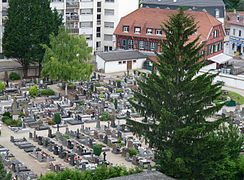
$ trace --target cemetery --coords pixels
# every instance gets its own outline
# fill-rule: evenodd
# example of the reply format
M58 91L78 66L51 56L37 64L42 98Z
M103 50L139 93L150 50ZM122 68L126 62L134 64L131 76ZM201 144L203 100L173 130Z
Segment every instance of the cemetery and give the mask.
M73 83L68 96L62 94L62 84L57 84L44 80L23 80L16 82L10 82L4 92L0 97L0 112L3 122L13 135L10 138L10 142L27 154L34 160L47 165L47 170L58 172L64 170L65 167L76 168L82 170L94 170L99 164L114 165L124 165L130 167L139 167L143 169L150 169L154 167L154 151L143 137L138 137L131 132L129 127L126 123L127 117L136 121L143 121L144 117L141 117L132 107L128 100L133 97L133 92L138 90L136 79L142 78L148 74L134 70L131 75L126 73L114 76L103 76L95 72L89 82L77 82ZM234 108L225 106L223 110L215 116L229 116L233 119L233 123L237 124L242 132L244 132L244 108L237 106ZM17 159L10 163L13 172L20 178L30 177L34 179L36 176L29 168L21 164ZM5 149L0 148L0 153L4 158L4 162L9 158L9 153L6 154ZM54 87L60 89L60 92L50 90Z

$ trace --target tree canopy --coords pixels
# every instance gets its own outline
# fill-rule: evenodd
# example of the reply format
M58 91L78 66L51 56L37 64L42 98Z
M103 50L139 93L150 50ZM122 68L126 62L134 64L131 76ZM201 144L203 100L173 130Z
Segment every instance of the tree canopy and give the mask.
M53 80L60 80L66 83L66 92L67 90L67 82L77 80L88 80L92 72L93 65L90 62L92 49L88 46L85 37L76 35L71 35L66 32L64 28L60 28L59 32L57 36L51 35L50 38L50 48L46 45L43 46L45 50L45 54L44 56L43 63L42 76L47 77ZM67 96L67 91L66 94Z
M49 44L49 34L53 33L57 34L58 28L62 23L62 19L56 10L52 11L50 7L50 0L44 0L41 1L37 0L9 0L9 7L7 11L7 18L5 24L4 32L3 37L3 52L6 57L11 58L16 58L19 62L25 69L25 76L27 76L27 70L30 64L36 62L40 64L43 58L44 52L43 47L42 49L41 44Z
M180 179L234 179L237 175L237 163L243 139L239 134L237 128L228 123L226 118L217 119L211 122L208 118L221 109L224 103L214 104L213 101L221 95L221 85L217 83L213 84L213 80L216 75L205 73L201 75L197 73L205 65L205 61L201 61L203 57L201 51L203 47L198 36L194 41L189 41L190 37L196 33L197 25L192 17L188 15L181 9L179 12L171 16L168 22L164 23L162 29L166 36L166 40L161 43L161 54L157 54L158 62L153 64L156 68L158 72L138 80L139 91L134 92L134 97L131 101L132 106L145 118L142 122L134 121L128 118L127 122L131 129L138 134L145 137L156 150L156 162L158 170L170 176Z

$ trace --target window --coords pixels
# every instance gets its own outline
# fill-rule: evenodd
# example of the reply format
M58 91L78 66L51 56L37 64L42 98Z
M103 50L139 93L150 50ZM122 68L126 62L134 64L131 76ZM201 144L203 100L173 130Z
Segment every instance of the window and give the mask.
M133 40L128 40L128 47L129 49L133 49Z
M123 26L123 32L129 32L129 26Z
M144 49L144 41L139 41L139 49Z
M113 39L113 35L105 34L104 35L104 40L107 41L112 41Z
M242 31L240 29L239 32L239 38L242 34Z
M232 46L232 50L236 49L235 48L235 43L233 43Z
M156 43L155 42L151 42L150 45L150 49L148 50L155 50L156 48Z
M161 29L157 29L156 31L156 35L162 35L162 30Z
M220 13L219 9L216 9L215 12L215 17L218 18L220 17Z
M123 61L123 64L127 63L125 62L127 61Z
M92 40L92 34L87 34L89 35L85 35L87 41L88 40Z
M101 2L97 2L97 7L101 7Z
M89 22L80 22L80 28L82 28L93 27L93 22L87 21Z
M119 61L118 64L122 64L122 61Z
M152 28L147 28L147 32L145 33L149 34L152 34L153 31Z
M136 60L133 60L133 63L136 63Z
M142 33L141 32L141 28L139 27L135 27L134 32L136 34Z
M87 8L85 9L81 9L80 12L82 15L89 14L93 14L93 9L91 8Z
M109 2L114 3L114 0L105 0L105 2Z
M112 9L105 9L105 15L114 15L114 10Z
M96 28L97 32L96 37L101 37L101 27L98 27Z
M112 51L113 49L113 47L111 46L109 46L109 51Z
M108 50L108 46L104 46L104 51L107 52Z
M233 29L233 35L235 35L235 31L237 30Z
M219 33L218 34L218 30L214 30L213 32L213 36L214 38L218 37Z
M107 28L114 28L114 22L104 22L104 27Z

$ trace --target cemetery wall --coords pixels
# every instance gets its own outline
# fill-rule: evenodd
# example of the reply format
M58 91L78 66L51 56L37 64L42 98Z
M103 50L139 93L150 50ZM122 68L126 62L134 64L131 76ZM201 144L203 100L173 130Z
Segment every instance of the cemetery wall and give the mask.
M225 86L233 87L234 88L243 89L244 91L244 77L233 75L220 73L214 80L214 82L218 82L219 81L223 82ZM207 70L203 69L205 70L200 70L199 74L202 74L209 71ZM216 72L211 71L213 72L211 72L210 70L210 73L218 73Z
M9 76L11 72L15 72L19 74L22 78L24 74L23 72L23 68L22 67L18 67L16 68L12 68L2 69L4 70L0 72L0 80L4 80L5 78L5 72L9 73L8 74ZM32 66L30 68L29 66L28 73L28 77L37 77L39 75L39 71L38 67Z

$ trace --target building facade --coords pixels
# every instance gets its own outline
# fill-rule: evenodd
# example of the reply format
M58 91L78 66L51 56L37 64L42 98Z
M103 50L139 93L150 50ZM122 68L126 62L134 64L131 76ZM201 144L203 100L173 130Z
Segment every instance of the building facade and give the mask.
M239 58L244 58L244 14L242 13L237 13L234 19L233 17L232 20L228 22L230 26L228 43L227 41L226 43L226 47L225 51L227 55L228 54L232 56L241 57Z
M161 27L162 23L167 21L169 19L169 15L171 15L178 12L176 10L172 10L153 8L140 8L126 16L121 19L114 33L116 37L116 45L117 49L123 49L127 50L131 49L135 49L146 52L160 52L160 43L166 38L164 32L162 32ZM207 59L208 58L214 56L223 52L224 36L224 30L222 24L217 19L205 12L190 11L186 11L186 13L194 17L199 27L197 31L189 40L192 40L196 38L200 35L200 42L205 44L202 51Z
M100 51L109 51L114 49L115 45L115 39L113 33L121 17L122 17L137 9L139 5L139 0L51 0L51 5L50 5L52 9L56 8L63 16L63 21L67 30L71 33L74 34L84 35L86 37L88 45L93 48L93 52ZM4 18L6 18L7 14L8 0L4 0L0 2L0 9L2 17L0 17L0 25L2 24L0 31L0 43L2 43L2 38L4 23ZM0 53L2 53L2 49L0 49Z
M195 1L189 0L141 0L140 5L142 7L157 8L166 9L170 9L175 10L181 7L185 8L189 10L198 11L202 11L207 12L216 18L223 23L224 23L225 13L225 5L223 1L224 0L193 0Z

